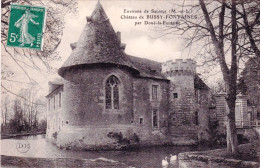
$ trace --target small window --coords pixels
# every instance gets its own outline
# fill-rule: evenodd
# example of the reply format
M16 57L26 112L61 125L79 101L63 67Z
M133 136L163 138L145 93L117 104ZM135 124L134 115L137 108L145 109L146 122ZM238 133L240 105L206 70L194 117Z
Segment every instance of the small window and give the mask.
M142 125L143 125L143 122L144 120L141 116L139 119L139 124Z
M64 121L62 121L62 126L64 126Z
M195 125L199 125L199 121L198 112L195 112L195 122L194 120Z
M50 111L51 103L51 99L48 99L48 111Z
M59 131L61 126L60 118L58 118L58 119Z
M152 100L158 100L158 85L152 85Z
M173 93L173 97L176 98L178 98L178 93Z
M257 120L260 120L260 111L257 111Z
M200 94L199 90L195 90L195 99L196 103L199 103L200 101Z
M62 102L61 97L61 93L59 93L59 107L61 107L61 100Z
M153 127L158 127L158 120L159 122L158 117L158 110L156 109L154 109L152 115L152 123Z
M55 127L56 121L54 117L53 122L53 129L55 129Z
M53 108L55 111L55 95L53 98Z
M69 121L67 119L66 124L67 126L69 122Z

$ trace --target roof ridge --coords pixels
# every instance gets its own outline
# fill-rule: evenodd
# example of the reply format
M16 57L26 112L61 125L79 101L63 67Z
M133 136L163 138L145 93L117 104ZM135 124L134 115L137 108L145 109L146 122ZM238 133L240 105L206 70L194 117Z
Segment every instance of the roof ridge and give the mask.
M126 66L135 71L138 71L131 62L129 57L125 54L124 49L121 44L119 37L120 35L115 32L102 6L99 0L94 10L92 13L91 17L87 17L87 23L78 41L70 46L73 48L71 55L65 62L62 67L58 71L59 75L63 77L65 71L71 67L75 67L81 65L85 65L101 63L106 63L115 64L119 65Z

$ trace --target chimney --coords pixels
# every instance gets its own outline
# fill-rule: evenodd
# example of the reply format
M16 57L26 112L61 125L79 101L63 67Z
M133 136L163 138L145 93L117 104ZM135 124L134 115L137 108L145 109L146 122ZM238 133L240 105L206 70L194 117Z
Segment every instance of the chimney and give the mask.
M77 43L75 42L76 43L71 43L70 46L73 51L76 47Z
M117 37L120 43L121 43L121 32L117 31L119 32L116 32Z
M87 22L93 22L92 18L87 16L86 18Z

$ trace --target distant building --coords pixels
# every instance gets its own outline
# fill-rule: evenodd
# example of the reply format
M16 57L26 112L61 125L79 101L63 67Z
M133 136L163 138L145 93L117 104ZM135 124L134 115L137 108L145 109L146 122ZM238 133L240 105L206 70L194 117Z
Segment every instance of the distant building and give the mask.
M256 126L260 126L260 122L256 108L253 106L248 104L248 98L246 95L242 95L241 93L237 95L236 100L235 115L236 123L236 127L239 128L247 128ZM228 109L229 110L225 99L226 93L223 92L216 95L215 94L216 103L215 116L218 121L220 126L226 126L227 116L226 117Z
M48 106L48 120L47 139L54 142L60 147L82 149L100 149L119 148L126 145L136 144L145 145L157 145L166 143L179 144L191 144L195 143L199 140L207 138L207 134L210 99L209 88L200 78L196 73L196 62L190 59L184 60L180 59L163 63L153 61L128 55L124 51L126 45L121 42L121 33L115 32L109 20L100 3L98 2L95 9L90 17L87 17L87 23L77 43L71 44L72 52L69 58L58 71L62 79L55 82L49 82L50 92L47 96Z

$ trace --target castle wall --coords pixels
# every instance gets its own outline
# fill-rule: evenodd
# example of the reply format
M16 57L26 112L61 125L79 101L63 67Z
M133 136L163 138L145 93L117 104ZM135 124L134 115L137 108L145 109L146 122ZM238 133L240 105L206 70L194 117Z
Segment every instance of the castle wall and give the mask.
M66 124L57 133L56 144L62 148L85 149L108 149L119 148L126 145L118 139L129 138L133 138L133 119L133 80L132 75L128 70L121 68L106 65L105 67L97 66L86 68L75 69L68 71L64 74L64 84L63 107L62 117ZM107 79L112 75L116 76L120 82L119 87L119 109L105 109L105 87Z
M72 71L66 72L64 76L65 81L64 86L64 119L68 121L68 126L87 126L100 125L123 124L131 124L132 118L132 109L133 105L132 90L132 78L130 73L126 70L117 68L109 67L96 67L89 69L79 69ZM107 78L112 75L114 75L121 81L119 92L120 102L119 106L119 110L111 110L109 111L105 109L105 83Z
M63 109L62 107L63 97L63 88L61 85L58 89L57 87L56 89L47 99L47 123L46 138L50 141L54 142L55 140L55 132L57 132L61 130L64 125L64 121L62 117L62 113ZM55 109L54 106L54 102L55 104ZM55 102L54 100L55 97ZM51 85L50 87L52 87ZM62 100L59 100L60 99Z
M193 123L195 125L198 127L198 139L199 141L208 140L210 132L209 131L209 124L210 112L209 108L210 104L210 95L209 90L203 89L195 91L198 93L199 93L198 98L197 100L195 97L195 102L197 101L193 115L194 120ZM198 123L196 123L196 112L198 115Z
M110 65L95 65L91 67L82 67L75 69L74 68L64 73L63 100L63 106L61 111L57 114L53 113L49 117L57 119L60 118L65 123L58 129L50 129L48 132L48 137L55 141L58 146L62 148L85 149L95 150L100 149L119 149L125 146L138 143L140 145L161 145L167 143L182 145L195 144L201 139L207 139L206 129L208 128L208 90L198 89L194 87L194 68L190 68L186 67L186 70L176 70L163 72L169 80L163 80L133 76L130 70ZM106 109L106 102L105 87L107 79L112 75L119 79L119 109Z
M166 136L167 132L168 124L168 95L169 85L168 87L169 82L165 80L157 80L145 78L134 78L133 87L134 102L133 105L134 119L134 123L138 129L136 134L140 137L141 141L145 142L149 142L151 144L164 144L167 140ZM153 113L155 109L158 113L158 126L153 126ZM153 85L158 86L157 93L157 99L153 100L152 95L153 95L152 90ZM142 124L139 120L143 120Z
M176 59L175 63L172 61L168 61L162 65L162 71L166 77L170 80L169 96L169 111L171 118L171 123L169 123L173 126L176 126L189 125L193 123L193 117L195 105L195 100L194 93L195 95L194 82L194 76L196 72L196 62L190 59L184 60L180 59Z

